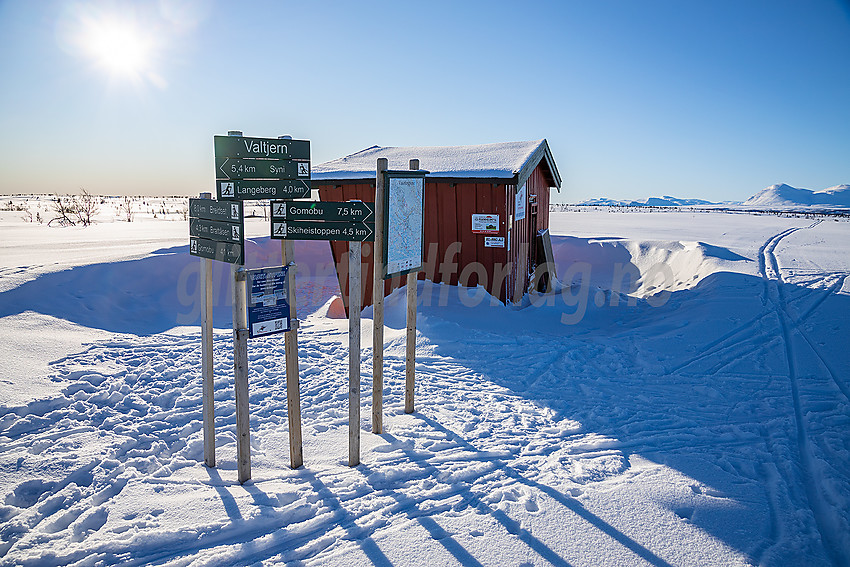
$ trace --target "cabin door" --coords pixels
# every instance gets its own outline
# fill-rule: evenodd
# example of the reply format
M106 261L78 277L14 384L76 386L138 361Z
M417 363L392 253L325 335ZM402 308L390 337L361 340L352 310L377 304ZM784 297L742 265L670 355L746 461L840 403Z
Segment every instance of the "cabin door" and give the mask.
M528 268L529 280L535 269L538 264L537 237L538 215L538 209L537 196L532 193L529 198L528 233L527 241L529 244Z

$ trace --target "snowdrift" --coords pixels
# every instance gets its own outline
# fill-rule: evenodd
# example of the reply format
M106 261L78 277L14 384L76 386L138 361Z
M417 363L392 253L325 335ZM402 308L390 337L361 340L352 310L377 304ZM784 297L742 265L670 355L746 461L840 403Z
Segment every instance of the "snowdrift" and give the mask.
M150 334L166 331L175 327L200 325L199 258L189 255L187 245L159 250L141 259L79 266L63 271L42 274L37 278L0 294L0 317L19 314L26 309L93 328L121 333ZM328 243L299 241L295 247L295 258L299 271L296 295L299 316L310 315L331 295L339 290ZM232 292L230 266L221 262L213 262L214 308L214 327L231 328ZM267 237L246 241L246 267L271 266L280 264L280 243Z

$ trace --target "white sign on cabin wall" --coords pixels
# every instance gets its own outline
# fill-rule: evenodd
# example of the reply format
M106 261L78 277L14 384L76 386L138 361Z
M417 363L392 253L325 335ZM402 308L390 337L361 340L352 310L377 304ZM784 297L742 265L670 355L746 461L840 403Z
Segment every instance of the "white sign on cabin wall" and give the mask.
M499 214L472 214L472 232L480 234L499 234Z
M526 217L526 205L527 197L526 184L523 184L517 192L515 198L515 216L517 221L522 220Z

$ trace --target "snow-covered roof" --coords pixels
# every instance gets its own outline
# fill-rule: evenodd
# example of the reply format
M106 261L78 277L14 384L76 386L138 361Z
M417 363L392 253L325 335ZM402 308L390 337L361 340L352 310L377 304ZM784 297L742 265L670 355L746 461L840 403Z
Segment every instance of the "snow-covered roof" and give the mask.
M370 147L350 155L312 166L311 179L316 182L361 179L374 179L376 174L376 162L378 158L387 158L389 170L408 170L410 159L420 159L420 169L428 171L431 178L488 179L499 179L512 180L518 185L525 181L540 161L545 160L547 167L546 175L551 186L560 188L560 178L546 140L541 140L458 146Z

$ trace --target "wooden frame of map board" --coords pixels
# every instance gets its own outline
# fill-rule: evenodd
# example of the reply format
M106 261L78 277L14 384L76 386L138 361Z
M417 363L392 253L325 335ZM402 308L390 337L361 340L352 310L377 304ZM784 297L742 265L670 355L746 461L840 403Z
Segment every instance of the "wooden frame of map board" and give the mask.
M424 179L428 171L422 170L386 170L384 174L384 186L386 190L383 205L384 244L382 262L384 280L399 276L417 272L422 269L424 250ZM398 206L411 213L404 215L406 222L401 222L396 210Z

